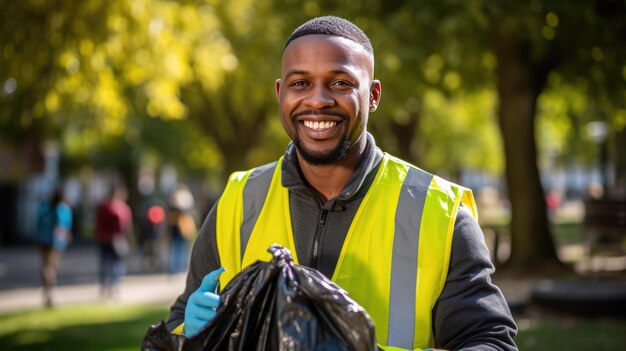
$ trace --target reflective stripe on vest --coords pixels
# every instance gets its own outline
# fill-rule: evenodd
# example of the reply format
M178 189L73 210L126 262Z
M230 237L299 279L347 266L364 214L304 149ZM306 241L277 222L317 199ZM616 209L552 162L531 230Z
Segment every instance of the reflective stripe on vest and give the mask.
M462 201L475 216L476 210L471 191L427 173L396 158L385 154L375 179L361 203L345 239L332 280L347 291L351 297L366 309L375 322L377 341L384 349L412 349L433 347L431 313L446 279L452 240L452 234L458 206ZM225 286L235 274L258 259L270 260L266 250L274 242L291 249L295 263L298 263L292 231L288 189L281 187L281 158L278 162L245 172L233 173L218 205L217 214L217 244L222 265L228 269L220 276L221 287Z

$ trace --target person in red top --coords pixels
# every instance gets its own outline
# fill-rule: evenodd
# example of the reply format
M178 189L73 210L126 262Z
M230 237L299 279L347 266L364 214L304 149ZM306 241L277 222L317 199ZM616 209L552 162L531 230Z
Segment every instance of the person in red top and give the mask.
M128 253L129 248L128 244L132 226L132 214L129 206L125 203L126 197L126 189L117 187L111 189L108 197L97 207L96 222L96 240L98 243L100 251L100 261L99 278L102 297L113 297L116 291L117 285L121 279L125 274L125 265L123 260L123 256Z

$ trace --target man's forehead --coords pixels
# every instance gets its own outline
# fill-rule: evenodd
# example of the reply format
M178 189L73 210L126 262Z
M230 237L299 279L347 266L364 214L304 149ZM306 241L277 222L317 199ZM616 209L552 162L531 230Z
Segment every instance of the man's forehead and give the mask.
M294 44L304 45L308 44L313 45L317 45L321 41L325 41L334 42L348 47L352 50L356 52L362 53L367 56L372 56L365 48L362 44L345 37L335 35L325 34L308 34L297 38L290 42L288 46L284 50L283 54L289 50L289 48L294 46Z
M351 60L357 61L367 66L368 70L373 71L374 60L372 54L367 51L362 45L352 40L339 36L320 34L310 34L298 38L292 41L284 50L282 60L282 68L285 69L285 63L293 64L292 60L294 55L305 54L305 58L311 57L313 59L320 57L319 53L323 50L328 49L336 51L337 55L342 55ZM311 56L306 55L308 52Z

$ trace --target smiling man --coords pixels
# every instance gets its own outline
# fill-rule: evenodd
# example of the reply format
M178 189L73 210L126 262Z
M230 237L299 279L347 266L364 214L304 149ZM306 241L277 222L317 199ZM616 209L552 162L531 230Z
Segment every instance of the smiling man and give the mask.
M167 325L172 332L189 337L196 335L211 319L220 303L217 282L223 287L242 269L259 259L268 260L267 248L276 242L290 249L296 263L317 269L345 289L351 297L366 309L375 322L377 342L382 349L423 349L436 347L459 350L515 350L516 327L502 294L489 280L493 269L476 216L476 209L471 191L420 169L381 151L367 130L368 115L375 111L381 99L381 83L374 79L374 53L368 37L351 22L334 16L314 18L295 30L287 41L282 57L281 76L275 83L282 124L292 140L284 156L275 162L232 175L217 205L210 211L194 246L185 290L173 305Z
M281 69L282 77L276 81L276 90L280 106L281 120L286 131L293 141L297 155L299 167L303 173L304 177L324 203L337 196L347 183L363 156L367 143L366 128L369 111L374 111L380 99L381 93L381 83L373 79L374 65L373 50L368 42L365 47L360 43L344 37L324 34L311 34L307 31L300 33L296 32L289 40L283 54ZM359 40L366 43L368 39L364 36Z

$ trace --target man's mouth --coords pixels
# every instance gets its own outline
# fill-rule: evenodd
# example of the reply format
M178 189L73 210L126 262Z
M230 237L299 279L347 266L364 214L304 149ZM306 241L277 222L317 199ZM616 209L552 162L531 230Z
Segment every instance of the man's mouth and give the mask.
M304 120L303 123L305 127L315 130L322 130L331 128L337 125L338 121L318 121Z
M347 119L345 115L339 112L331 111L325 111L308 110L304 111L301 111L292 115L293 121L300 127L303 134L312 139L319 140L332 138L340 131L340 127Z

